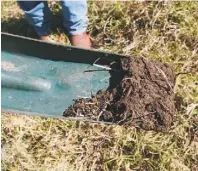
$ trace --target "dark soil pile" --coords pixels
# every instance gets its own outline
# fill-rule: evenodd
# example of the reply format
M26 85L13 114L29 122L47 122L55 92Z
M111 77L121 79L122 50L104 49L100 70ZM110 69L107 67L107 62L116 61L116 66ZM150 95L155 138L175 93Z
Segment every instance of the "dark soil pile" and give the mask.
M172 69L169 65L165 63L157 62L144 58L125 58L121 61L123 70L127 72L117 88L106 90L101 90L94 96L90 99L80 99L76 100L74 104L64 111L64 116L70 116L75 117L80 116L84 116L94 120L110 122L116 123L120 125L129 126L133 126L140 127L147 130L165 131L169 130L174 118L176 111L174 99L174 94L173 90L175 83L175 77L174 73Z

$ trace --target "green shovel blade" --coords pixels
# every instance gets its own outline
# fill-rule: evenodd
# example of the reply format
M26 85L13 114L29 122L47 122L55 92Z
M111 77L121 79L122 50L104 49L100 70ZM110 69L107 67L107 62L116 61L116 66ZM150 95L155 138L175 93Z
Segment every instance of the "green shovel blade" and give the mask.
M25 37L5 33L1 33L1 45L2 49L1 54L1 82L2 82L1 86L2 90L1 105L3 111L32 115L47 116L56 117L60 118L66 108L73 104L75 99L84 98L90 98L92 94L96 94L100 89L115 88L119 84L123 77L122 68L120 64L121 58L126 58L126 56L103 52L99 51L89 50L56 44L48 43ZM110 70L113 66L113 71L104 71L104 69Z
M55 115L62 115L63 111L68 107L74 103L73 99L84 98L90 98L91 94L95 94L98 90L102 89L106 89L109 85L109 79L110 75L108 71L83 72L89 70L97 70L98 68L88 64L67 62L56 61L46 60L38 58L31 56L27 56L20 54L15 54L4 51L3 50L1 54L2 68L2 108L8 108L18 110L23 110L31 112L45 113Z

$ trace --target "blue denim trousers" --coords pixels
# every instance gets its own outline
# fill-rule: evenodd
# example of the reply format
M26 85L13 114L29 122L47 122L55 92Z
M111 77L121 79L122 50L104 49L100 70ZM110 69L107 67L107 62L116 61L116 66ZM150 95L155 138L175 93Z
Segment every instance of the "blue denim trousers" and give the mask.
M88 24L87 9L87 4L86 0L78 0L80 1L73 0L75 1L69 0L62 0L61 3L64 20L63 24L64 26L67 30L70 35L76 35L85 32ZM33 26L38 35L41 36L48 35L49 33L49 29L51 25L52 21L52 15L50 11L46 1L21 1L17 0L18 3L20 7L24 12L29 24Z

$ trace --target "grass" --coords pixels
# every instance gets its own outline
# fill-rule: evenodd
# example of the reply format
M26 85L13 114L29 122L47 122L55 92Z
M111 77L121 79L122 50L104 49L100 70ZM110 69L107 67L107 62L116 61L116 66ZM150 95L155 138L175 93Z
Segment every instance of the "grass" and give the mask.
M2 114L2 142L5 144L2 152L2 170L18 171L31 170L43 171L80 170L149 170L194 171L198 170L198 58L198 2L153 2L145 6L140 3L134 2L103 2L93 1L89 3L89 25L88 30L94 43L94 47L97 49L136 56L142 56L154 59L160 61L165 61L172 65L176 73L187 73L178 75L174 92L179 96L182 97L180 110L170 132L166 133L140 130L135 128L125 128L118 126L111 126L91 124L82 122L66 121L62 120L23 116L19 115ZM31 27L27 24L22 12L18 7L15 2L2 2L2 31L31 37L35 37L36 35ZM61 43L70 44L61 27L59 32L53 31L51 37ZM59 3L49 2L52 10L55 15L55 21L59 25L61 16Z

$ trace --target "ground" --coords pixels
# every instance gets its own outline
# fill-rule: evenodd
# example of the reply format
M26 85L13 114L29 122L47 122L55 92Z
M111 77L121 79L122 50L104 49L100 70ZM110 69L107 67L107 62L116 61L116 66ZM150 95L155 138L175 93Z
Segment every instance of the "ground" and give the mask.
M146 5L141 3L133 2L107 2L91 1L89 4L89 25L88 30L94 43L96 49L141 57L145 57L160 61L168 62L174 69L175 73L182 73L177 77L174 91L178 97L177 101L180 107L176 120L168 133L164 133L152 131L145 131L134 127L126 128L119 126L112 126L92 124L81 122L67 121L55 119L14 115L3 113L1 118L2 122L2 170L53 170L128 170L197 170L198 166L198 69L198 2L153 2ZM21 11L15 2L2 2L1 11L2 27L2 31L31 37L35 38L36 35L31 27L29 27ZM54 30L51 37L60 43L69 44L69 42L61 27L59 30ZM50 7L55 15L56 24L60 26L61 16L59 3L49 2Z

